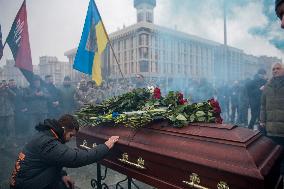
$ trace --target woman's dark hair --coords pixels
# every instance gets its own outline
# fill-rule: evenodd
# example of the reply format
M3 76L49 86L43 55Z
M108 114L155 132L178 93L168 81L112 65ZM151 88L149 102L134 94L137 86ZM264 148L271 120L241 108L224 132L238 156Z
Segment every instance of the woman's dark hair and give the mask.
M58 119L58 121L62 128L63 127L67 129L70 130L76 129L74 130L78 131L79 129L79 124L75 117L69 114L66 114L62 116Z

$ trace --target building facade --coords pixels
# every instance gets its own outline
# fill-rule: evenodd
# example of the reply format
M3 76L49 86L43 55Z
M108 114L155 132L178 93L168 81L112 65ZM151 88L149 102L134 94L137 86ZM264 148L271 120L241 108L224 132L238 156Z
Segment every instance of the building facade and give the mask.
M114 52L109 47L106 53L103 63L107 70L108 78L113 79L122 79L122 73L124 77L131 80L135 78L137 74L143 75L146 80L164 81L168 84L175 80L181 81L182 85L186 85L188 80L199 80L203 78L215 83L226 82L231 82L235 80L241 80L253 76L260 67L269 70L272 62L283 62L275 57L270 57L262 58L246 54L242 50L209 40L168 28L160 26L154 24L154 9L156 5L156 0L134 0L134 6L137 11L137 23L133 25L124 28L109 35ZM70 65L73 65L76 50L74 49L64 54L69 58Z
M18 86L22 86L23 87L28 86L28 82L27 81L21 72L16 66L15 68L15 61L13 60L6 60L6 65L3 66L2 69L0 67L0 80L4 80L8 81L10 79L14 79L16 82Z
M38 67L39 75L44 79L45 76L47 75L51 75L53 78L54 84L58 85L62 84L63 80L65 76L70 76L72 71L72 69L68 62L63 62L58 60L57 57L46 56L42 56L41 58L40 56L40 61Z
M88 76L74 69L73 70L73 65L75 57L77 50L78 49L74 49L70 50L64 53L65 57L66 55L69 61L67 66L69 67L70 71L69 75L72 81L74 82L78 82L82 79L88 77Z

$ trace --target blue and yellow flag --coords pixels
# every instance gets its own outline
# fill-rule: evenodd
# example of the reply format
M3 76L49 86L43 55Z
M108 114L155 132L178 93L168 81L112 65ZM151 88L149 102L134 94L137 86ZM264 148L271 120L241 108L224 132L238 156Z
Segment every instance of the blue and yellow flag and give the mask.
M92 75L92 78L99 86L102 82L102 73L101 56L105 50L107 46L108 41L108 37L105 31L101 18L94 0L90 0L87 13L83 30L79 46L77 50L76 56L74 61L73 68L77 70L87 74Z

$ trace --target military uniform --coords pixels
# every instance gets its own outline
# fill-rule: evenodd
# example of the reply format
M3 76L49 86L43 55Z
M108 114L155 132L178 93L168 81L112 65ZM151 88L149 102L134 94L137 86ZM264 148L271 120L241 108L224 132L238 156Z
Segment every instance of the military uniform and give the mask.
M0 143L1 145L5 145L8 139L15 136L15 132L14 115L14 111L13 98L15 98L15 94L12 90L7 87L2 87L0 90L0 130L1 128L0 137Z

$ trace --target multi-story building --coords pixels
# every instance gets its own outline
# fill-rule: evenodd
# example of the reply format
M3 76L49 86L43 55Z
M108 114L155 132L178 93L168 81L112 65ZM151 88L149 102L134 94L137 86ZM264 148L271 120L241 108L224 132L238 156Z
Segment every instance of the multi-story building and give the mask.
M137 23L133 25L124 28L109 35L110 41L112 45L114 52L112 52L112 48L109 47L104 57L104 61L103 65L108 69L107 73L109 78L114 79L122 78L121 73L127 78L131 79L136 77L137 74L142 74L148 81L152 79L166 81L168 84L175 80L178 80L186 85L189 79L197 79L206 78L211 81L216 82L225 82L244 79L250 75L254 75L258 69L262 67L266 68L269 67L265 62L259 63L259 57L248 55L242 50L196 36L181 32L174 29L159 26L154 24L154 9L156 5L156 0L134 0L134 6L137 11ZM71 65L73 64L76 50L74 49L65 53L68 58ZM278 61L280 59L274 58Z
M72 71L70 66L68 62L64 62L58 61L57 57L46 56L42 56L41 58L40 56L40 61L38 67L39 71L39 75L44 78L44 76L49 75L51 75L53 78L54 83L57 85L61 84L65 76L70 75Z
M72 65L67 62L58 61L57 57L46 56L42 56L38 65L33 65L33 73L42 77L43 80L46 75L51 75L55 84L58 85L62 84L62 82L65 76L74 76L74 73L78 72L74 70L73 71ZM27 80L25 78L21 72L16 66L15 68L15 61L13 60L7 60L5 65L1 68L0 69L0 80L4 80L15 79L18 85L23 86L27 86L28 84Z
M78 49L73 49L71 50L70 50L64 53L64 54L69 60L68 64L67 65L67 66L70 71L69 70L69 75L72 81L77 82L81 80L83 76L84 77L86 77L88 76L84 74L74 69L73 70L73 65L75 57L77 50Z
M28 84L27 80L25 78L21 72L16 66L15 68L15 61L13 60L6 60L6 65L4 65L2 69L0 71L0 78L1 80L5 80L14 79L16 82L18 86L27 86Z

